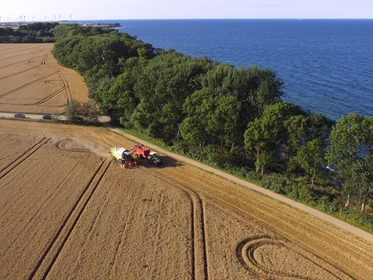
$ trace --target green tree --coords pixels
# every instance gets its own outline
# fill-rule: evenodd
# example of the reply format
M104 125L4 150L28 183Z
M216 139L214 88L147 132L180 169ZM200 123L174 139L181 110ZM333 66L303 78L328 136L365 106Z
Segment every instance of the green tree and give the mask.
M70 122L80 122L80 120L82 120L88 123L97 123L98 121L99 111L95 101L81 102L77 100L73 99L65 106L65 114L67 118Z
M255 164L256 168L256 172L264 175L265 170L273 163L276 156L276 151L279 146L279 140L277 137L276 132L273 128L273 124L269 118L263 118L258 118L254 121L249 123L248 128L245 132L244 136L245 140L245 148L248 150L253 152L256 160Z
M324 164L325 162L323 150L324 146L324 142L321 138L317 138L307 142L306 145L302 146L294 157L294 161L300 164L301 166L306 172L308 174L309 182L311 182L311 187L313 187L315 178L316 178L319 166Z
M194 59L174 52L170 52L151 59L142 70L138 77L134 88L135 96L138 98L139 102L131 116L131 122L135 128L144 132L154 137L162 139L169 143L179 135L179 126L185 116L183 110L183 105L187 97L200 88L200 78L207 70L210 64L201 59Z
M362 205L361 210L363 210L367 199L372 193L372 176L371 157L368 151L371 150L371 118L366 119L356 113L352 113L347 116L343 116L336 124L333 128L329 139L330 143L327 150L326 157L329 164L334 164L337 166L339 174L343 180L343 190L347 197L345 207L348 207L352 198L356 195L360 204Z
M254 152L256 160L256 171L258 172L265 173L263 167L267 168L275 162L275 156L278 152L281 154L280 159L282 160L284 156L281 155L286 152L286 148L281 150L280 148L282 143L288 143L289 136L285 126L286 121L292 118L290 117L304 114L300 107L295 105L284 102L280 102L269 106L265 110L262 118L258 118L253 122L249 123L244 135L245 139L245 148L250 151ZM260 157L264 153L266 155L264 159ZM293 121L286 124L290 127L291 122L295 122L294 118ZM269 155L273 156L272 159Z
M287 132L287 141L285 147L285 155L287 167L285 170L288 171L293 168L294 168L295 164L295 160L293 158L297 153L302 146L306 140L307 126L308 117L301 115L295 115L297 116L292 116L284 122L284 126Z
M80 117L81 104L78 100L72 99L65 107L65 111L64 113L69 121L73 120L79 117Z

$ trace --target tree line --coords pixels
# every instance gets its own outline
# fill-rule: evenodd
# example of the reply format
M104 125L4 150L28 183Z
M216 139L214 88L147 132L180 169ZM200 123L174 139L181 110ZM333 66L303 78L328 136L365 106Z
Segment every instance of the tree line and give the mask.
M76 70L83 76L89 89L89 97L95 100L104 114L108 114L114 122L124 127L161 140L174 150L253 180L262 180L262 185L297 199L322 204L325 210L358 209L365 210L365 205L373 199L373 167L371 158L373 154L373 118L360 116L355 113L343 117L336 122L322 115L318 115L282 100L284 83L273 70L256 67L245 68L212 61L207 58L196 58L184 55L172 50L159 49L132 36L109 29L71 25L58 25L53 28L56 40L53 53L60 64Z
M55 22L46 22L44 23L38 22L34 23L21 25L16 29L10 27L0 28L0 43L45 43L54 42L54 37L53 28L59 24Z

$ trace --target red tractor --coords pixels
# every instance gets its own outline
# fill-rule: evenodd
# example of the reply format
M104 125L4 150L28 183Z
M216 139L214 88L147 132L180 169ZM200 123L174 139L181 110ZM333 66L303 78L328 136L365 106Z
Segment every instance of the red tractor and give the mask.
M141 165L143 159L147 161L149 163L147 164L152 164L156 166L162 165L163 163L163 161L158 157L156 152L150 152L150 149L142 144L137 144L139 145L136 145L132 148L133 152Z
M142 144L138 144L133 147L133 149L132 149L135 155L138 159L147 159L150 153L150 149Z

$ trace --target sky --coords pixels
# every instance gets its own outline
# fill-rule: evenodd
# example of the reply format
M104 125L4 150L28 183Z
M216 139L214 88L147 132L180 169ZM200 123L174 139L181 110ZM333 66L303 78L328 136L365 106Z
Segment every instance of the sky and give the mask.
M373 18L373 0L249 0L159 0L153 1L145 0L25 0L2 0L0 7L0 21L17 21L21 18L27 21L35 21L74 20L125 19L210 19L239 18L243 19L268 18L274 19L283 18L293 18L297 19L314 18Z

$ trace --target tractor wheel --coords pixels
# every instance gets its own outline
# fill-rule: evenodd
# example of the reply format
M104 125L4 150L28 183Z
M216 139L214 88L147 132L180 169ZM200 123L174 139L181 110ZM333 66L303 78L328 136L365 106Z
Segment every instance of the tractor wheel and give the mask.
M122 160L118 160L118 164L122 167L123 165L123 161Z

